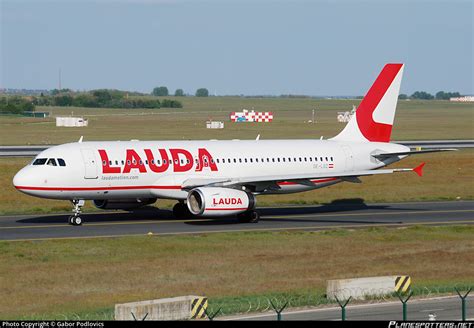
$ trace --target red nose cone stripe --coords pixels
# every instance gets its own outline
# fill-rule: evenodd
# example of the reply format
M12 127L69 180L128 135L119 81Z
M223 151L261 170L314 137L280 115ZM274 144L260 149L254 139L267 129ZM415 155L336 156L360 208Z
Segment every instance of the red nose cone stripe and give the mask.
M383 69L372 86L364 97L356 111L356 118L359 129L366 139L372 142L389 142L392 128L391 124L378 123L373 120L373 113L388 89L404 64L386 64Z

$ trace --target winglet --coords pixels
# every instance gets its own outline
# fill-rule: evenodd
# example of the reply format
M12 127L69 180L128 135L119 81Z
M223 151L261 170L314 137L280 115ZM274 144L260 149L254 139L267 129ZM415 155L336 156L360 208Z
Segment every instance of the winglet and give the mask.
M421 164L414 168L413 169L413 170L417 175L421 177L423 174L423 168L426 163L424 162L421 163Z

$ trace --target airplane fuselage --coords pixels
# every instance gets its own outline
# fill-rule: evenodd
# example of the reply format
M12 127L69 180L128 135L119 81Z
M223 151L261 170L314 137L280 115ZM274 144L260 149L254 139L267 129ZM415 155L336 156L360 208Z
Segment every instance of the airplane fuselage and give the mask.
M354 171L377 169L391 163L381 162L370 155L380 152L406 151L410 149L402 145L376 142L366 143L355 143L326 140L286 140L214 141L165 141L91 142L71 143L52 147L40 153L32 163L21 170L14 179L14 184L19 191L38 197L60 199L94 199L155 198L187 199L187 191L182 189L183 182L192 179L240 178L251 176L282 175L305 173L314 173L316 177L321 173L331 173L335 177L310 180L312 185L282 181L278 183L279 189L263 190L257 194L282 193L294 193L328 186L343 181L337 178L338 173ZM63 160L65 165L61 167L59 159Z

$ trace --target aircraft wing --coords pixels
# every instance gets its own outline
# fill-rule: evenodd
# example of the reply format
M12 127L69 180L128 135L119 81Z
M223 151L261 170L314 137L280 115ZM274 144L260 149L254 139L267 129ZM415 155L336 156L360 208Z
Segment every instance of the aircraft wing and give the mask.
M189 179L184 181L181 189L188 190L198 187L212 186L213 187L225 187L248 186L256 186L258 189L275 188L279 189L278 183L285 182L290 182L303 185L315 186L312 180L330 178L334 178L356 183L361 182L357 177L364 176L384 174L389 174L399 172L408 172L415 171L420 177L422 174L422 169L425 163L423 163L415 168L386 169L372 170L367 170L340 172L316 173L280 175L270 175L254 176L235 178L209 179Z

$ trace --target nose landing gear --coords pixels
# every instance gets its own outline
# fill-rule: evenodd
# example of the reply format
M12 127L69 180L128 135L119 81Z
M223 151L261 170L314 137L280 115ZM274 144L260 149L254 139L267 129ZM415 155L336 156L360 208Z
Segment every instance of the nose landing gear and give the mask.
M80 216L82 206L84 206L85 202L84 200L73 200L72 202L74 206L73 212L75 213L71 216L70 216L68 220L70 225L77 226L83 225L82 224L82 220Z

